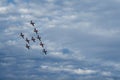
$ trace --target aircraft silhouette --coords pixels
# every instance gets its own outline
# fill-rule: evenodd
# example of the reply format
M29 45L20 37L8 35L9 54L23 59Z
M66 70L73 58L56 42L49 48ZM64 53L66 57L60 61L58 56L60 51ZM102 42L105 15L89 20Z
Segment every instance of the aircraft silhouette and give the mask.
M31 19L30 23L33 27L35 24Z
M30 39L34 42L35 42L35 38L33 37Z
M47 50L43 49L43 54L44 52L46 56L47 53Z
M20 33L20 35L24 40L24 34L22 33Z
M27 37L26 39L26 41L29 45L30 39L29 41Z
M38 34L38 30L35 28L34 27L34 31L37 35Z
M40 46L43 47L44 47L44 45L41 41L40 43Z
M37 38L40 42L41 40L41 38L38 34Z
M30 49L30 47L27 43L26 45L26 48L29 49Z

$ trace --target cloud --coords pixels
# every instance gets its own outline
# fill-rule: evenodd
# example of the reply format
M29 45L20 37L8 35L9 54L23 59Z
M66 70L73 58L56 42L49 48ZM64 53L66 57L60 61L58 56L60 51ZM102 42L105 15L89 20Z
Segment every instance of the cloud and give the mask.
M75 0L71 1L67 0L36 0L32 1L24 0L0 0L0 21L1 25L0 30L0 60L2 60L0 68L1 74L0 78L5 79L9 78L16 79L30 79L30 80L43 78L43 80L49 80L49 78L57 80L62 80L60 79L66 80L70 79L75 80L80 79L87 80L100 79L111 80L115 77L119 77L118 73L119 69L119 51L120 53L119 47L119 43L120 39L119 34L120 33L119 28L120 23L119 22L119 0L109 0L103 1L93 0L95 1L87 0L84 1L80 0ZM24 33L25 37L31 38L31 36L37 36L33 32L33 28L29 23L32 19L35 23L35 27L39 30L39 34L42 38L48 53L47 55L42 54L42 49L39 45L39 40L35 43L30 43L31 48L32 49L28 50L24 47L26 43L25 40L19 37L19 33L22 32ZM83 74L86 77L82 77Z
M7 8L5 7L0 7L0 12L4 13L3 14L7 12Z
M102 72L102 75L107 76L111 76L113 74L110 72Z
M56 72L60 72L64 71L72 74L79 74L77 75L86 74L95 74L96 72L97 71L91 70L87 70L79 69L75 69L67 67L62 67L64 66L58 67L59 66L55 67L45 66L44 65L40 67L43 69L49 71Z

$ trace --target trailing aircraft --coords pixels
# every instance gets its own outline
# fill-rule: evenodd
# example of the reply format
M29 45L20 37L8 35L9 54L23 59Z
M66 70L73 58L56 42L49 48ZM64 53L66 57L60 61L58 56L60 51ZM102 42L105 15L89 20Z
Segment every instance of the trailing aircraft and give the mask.
M26 45L26 48L29 49L30 49L30 47L27 43Z
M29 41L27 37L26 39L26 41L29 45L30 39Z
M34 31L37 35L38 34L38 30L35 28L34 27Z
M41 40L41 38L38 34L37 38L40 42Z
M44 45L41 41L40 43L40 46L43 47L44 47Z
M30 23L33 27L35 24L31 19Z
M47 50L43 49L43 54L44 52L46 56L47 53Z
M20 35L24 40L24 34L22 33L20 33Z
M35 42L35 38L33 37L30 39L34 42Z

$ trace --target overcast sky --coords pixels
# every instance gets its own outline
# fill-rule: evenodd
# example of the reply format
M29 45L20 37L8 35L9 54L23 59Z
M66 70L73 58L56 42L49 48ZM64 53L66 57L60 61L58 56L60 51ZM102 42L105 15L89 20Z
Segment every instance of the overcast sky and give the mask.
M120 20L120 0L0 0L0 80L58 80L119 80L120 78ZM47 49L47 55L42 54L42 49L39 44L38 39L35 43L30 40L30 51L25 48L26 41L19 36L21 32L24 33L25 37L26 38L36 37L36 35L33 31L34 27L30 23L31 19L35 22L35 26L38 30L43 42L45 45L45 49Z

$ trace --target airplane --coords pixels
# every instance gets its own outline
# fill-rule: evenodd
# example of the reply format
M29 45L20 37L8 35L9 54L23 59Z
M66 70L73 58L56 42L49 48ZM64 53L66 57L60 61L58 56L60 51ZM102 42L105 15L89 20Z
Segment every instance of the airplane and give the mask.
M33 27L35 24L31 19L30 23Z
M30 47L27 43L26 45L26 48L29 49L30 49Z
M30 39L34 42L35 42L35 38L33 37Z
M38 34L38 30L35 28L34 27L34 31L37 35Z
M22 33L20 33L20 35L24 40L24 34Z
M43 54L44 52L46 56L47 53L47 50L43 49Z
M30 39L29 41L27 37L26 39L26 41L29 45Z
M44 47L44 45L41 41L40 43L40 46L43 47Z
M37 39L39 39L40 42L41 40L41 38L38 34Z

